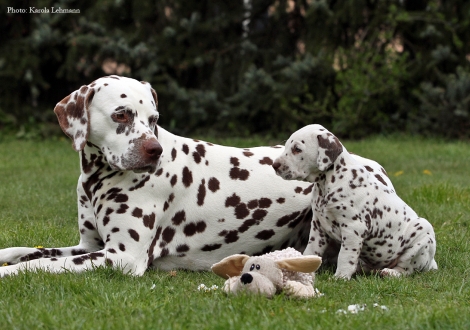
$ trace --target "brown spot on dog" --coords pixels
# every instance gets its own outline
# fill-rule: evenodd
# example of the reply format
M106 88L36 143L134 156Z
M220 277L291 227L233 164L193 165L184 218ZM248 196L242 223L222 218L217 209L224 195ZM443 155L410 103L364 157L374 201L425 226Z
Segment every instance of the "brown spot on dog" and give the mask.
M206 179L202 179L201 184L199 185L197 197L197 203L200 207L201 206L204 204L204 200L206 195L205 180Z
M272 159L268 157L265 157L263 158L258 162L262 165L267 165L272 166L273 162L274 163Z
M176 149L174 147L171 152L172 161L174 161L176 159L177 153Z
M187 156L189 153L189 149L188 145L184 144L183 143L182 150Z
M230 207L230 206L234 207L238 205L241 201L240 197L238 196L234 193L232 196L228 197L227 198L225 202L225 207Z
M215 192L220 189L220 184L219 180L213 177L211 179L210 177L208 184L209 190L212 190L210 191Z
M138 242L140 238L140 235L137 233L138 232L132 229L129 229L128 232L132 239L133 239Z
M206 224L204 221L200 221L196 223L193 222L188 224L184 227L183 231L186 236L192 236L197 233L201 233L205 231L207 225Z
M275 234L274 230L270 229L271 230L265 230L258 232L255 238L263 240L267 240L271 238L271 237L275 235Z
M185 166L183 169L182 174L182 180L185 187L187 188L192 184L193 180L192 173L189 169L189 168Z
M183 222L186 221L185 211L183 210L176 212L174 216L172 218L172 223L175 225L179 225Z
M223 245L221 244L208 244L210 245L205 245L200 249L203 251L208 252L213 251L218 249Z

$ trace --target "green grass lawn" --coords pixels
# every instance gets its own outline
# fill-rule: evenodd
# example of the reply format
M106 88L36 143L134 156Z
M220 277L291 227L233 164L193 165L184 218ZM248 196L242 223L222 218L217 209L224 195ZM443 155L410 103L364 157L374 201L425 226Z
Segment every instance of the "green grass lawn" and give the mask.
M199 284L222 286L224 280L208 272L178 271L174 273L151 270L138 279L108 268L77 274L22 273L18 276L0 279L0 329L470 329L470 144L462 142L447 142L408 137L383 138L378 137L356 142L343 141L348 150L377 161L384 166L392 180L399 195L422 216L427 218L434 226L437 238L436 260L440 270L400 279L359 276L347 281L332 279L333 269L322 269L317 275L316 286L325 296L305 301L293 300L281 295L270 300L262 297L250 296L228 297L219 290L208 292L197 291ZM79 172L78 155L73 151L69 140L27 141L4 139L0 144L0 248L15 246L41 246L54 247L74 245L78 242L76 198L75 190ZM245 140L236 139L212 141L224 144L247 147L274 142L259 139ZM365 309L357 314L338 313L353 304L366 304ZM386 306L386 311L374 305Z

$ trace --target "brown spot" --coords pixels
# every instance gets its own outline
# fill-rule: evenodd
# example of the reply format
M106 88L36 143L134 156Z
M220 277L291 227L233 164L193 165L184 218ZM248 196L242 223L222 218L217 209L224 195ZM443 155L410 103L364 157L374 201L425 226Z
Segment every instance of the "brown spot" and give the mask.
M269 165L269 166L273 165L273 161L272 159L268 157L265 157L259 161L260 164L265 165Z
M203 251L208 252L219 249L222 245L223 244L213 244L209 245L205 245L200 249Z
M175 225L179 225L183 222L186 221L185 211L183 210L176 212L172 219L172 223Z
M285 198L278 198L276 201L277 203L282 204L285 202Z
M193 153L193 158L194 160L198 165L201 161L201 157L199 153L195 151Z
M378 174L375 175L375 176L377 179L378 180L383 184L386 186L388 186L384 179Z
M156 220L156 216L155 213L151 213L150 215L144 215L143 219L143 223L145 227L147 227L151 229L153 229Z
M238 205L241 201L240 197L238 196L234 193L232 196L228 197L227 198L225 202L225 207L229 207L230 206L234 207Z
M89 221L85 221L83 224L87 229L94 230L95 228L91 222Z
M303 190L303 188L301 187L296 187L294 191L297 193L301 193Z
M261 220L266 216L268 212L266 210L258 209L254 211L252 216L253 218L253 219L257 220Z
M176 149L174 147L171 152L172 161L174 161L176 159L177 153Z
M176 252L181 253L186 252L190 250L189 246L185 244L181 244L183 245L178 245L176 248Z
M262 208L269 208L271 206L272 202L269 198L261 198L259 201L259 207Z
M126 98L127 97L126 94L121 94L120 97L122 98Z
M182 150L187 156L189 153L189 149L188 145L184 144L183 143Z
M247 156L245 157L250 157L254 155L252 152L246 151L242 153L244 154L243 155Z
M208 184L209 190L212 190L210 191L215 192L220 189L220 184L219 180L213 177L211 179L210 177Z
M206 195L205 180L206 179L202 179L201 184L199 185L197 197L197 203L200 207L201 206L204 204L204 200Z
M167 227L163 230L162 234L162 238L165 242L170 243L172 241L176 231L175 230L175 229L171 227Z
M245 203L239 203L235 208L235 214L237 219L242 219L246 217L250 214L250 212L247 207Z
M231 179L236 180L238 179L244 181L248 179L249 175L249 171L244 169L241 169L237 167L233 167L230 171L230 173L229 174Z
M203 144L198 144L196 147L197 152L198 152L201 157L205 157L205 152L206 152L205 148Z
M183 177L182 178L183 183L186 188L190 186L192 184L193 180L192 173L189 169L189 168L185 166L183 169L182 174Z
M258 232L255 238L263 240L267 240L271 238L275 234L274 230L270 229L271 230L265 230Z
M184 227L183 231L186 236L192 236L197 233L201 233L205 231L207 225L206 224L204 221L200 221L196 223L193 222L188 224Z
M177 182L177 175L175 175L177 174L173 175L170 181L171 186L174 187Z
M225 230L221 236L225 236L225 243L230 244L228 243L232 243L238 241L239 237L238 235L238 231L236 230L232 230L228 232L225 232Z
M259 205L258 200L254 199L256 200L253 200L249 201L247 205L249 209L254 209L258 207Z
M136 241L139 241L140 237L138 233L134 230L133 229L129 229L128 232L131 237L132 238Z
M231 157L230 159L230 163L235 166L239 166L239 162L238 158L234 157Z

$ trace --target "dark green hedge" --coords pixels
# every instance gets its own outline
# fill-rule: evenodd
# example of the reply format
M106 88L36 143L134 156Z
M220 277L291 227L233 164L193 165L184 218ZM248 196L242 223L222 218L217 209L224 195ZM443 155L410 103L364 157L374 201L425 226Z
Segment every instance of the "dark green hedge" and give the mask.
M162 125L179 134L209 132L241 136L256 133L284 137L305 124L322 123L340 136L356 138L378 133L405 132L454 138L470 138L470 2L465 0L343 0L239 0L235 1L217 0L82 0L78 1L56 0L32 1L3 1L0 10L0 129L11 129L48 135L50 122L56 126L52 109L56 103L78 87L106 74L102 65L108 64L112 72L151 82L158 94ZM81 14L60 14L8 13L8 7L28 9L33 6L39 9L55 7L79 9Z

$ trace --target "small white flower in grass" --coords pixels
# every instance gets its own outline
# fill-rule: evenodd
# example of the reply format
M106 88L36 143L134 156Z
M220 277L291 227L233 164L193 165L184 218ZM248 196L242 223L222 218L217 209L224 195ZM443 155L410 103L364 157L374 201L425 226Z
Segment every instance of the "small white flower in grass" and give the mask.
M364 311L366 306L366 305L353 304L348 306L348 311L353 314L357 314L360 311Z
M314 288L315 294L316 297L320 297L324 296L324 294L320 292L317 288Z
M154 284L153 283L150 289L151 290L155 289L156 285Z
M381 310L388 311L388 307L384 305L379 305L378 303L374 303L373 306L374 307L379 307Z
M197 289L199 290L197 291L207 291L208 288L207 288L205 284L200 284Z
M344 309L340 309L335 312L338 314L347 314L347 311L343 310Z
M210 288L208 287L204 284L200 284L197 289L198 289L198 291L208 292L218 290L218 286L216 285L212 285Z

